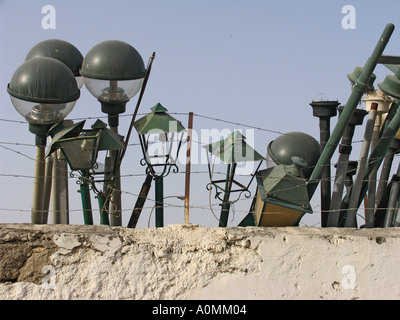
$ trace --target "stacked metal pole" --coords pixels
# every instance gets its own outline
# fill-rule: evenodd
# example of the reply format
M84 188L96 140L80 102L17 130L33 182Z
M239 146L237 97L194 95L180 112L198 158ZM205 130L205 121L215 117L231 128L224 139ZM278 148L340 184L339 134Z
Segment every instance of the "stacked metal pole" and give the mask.
M330 136L330 118L336 116L337 112L337 107L341 104L337 101L313 101L309 104L313 107L313 116L319 118L320 136L320 152L322 153ZM331 176L330 161L328 161L324 167L321 178L321 227L327 227L328 215L331 203L331 182L330 178Z
M322 176L324 166L331 158L344 131L347 124L350 119L363 95L367 90L370 77L376 66L380 57L382 54L394 30L394 24L387 24L372 54L366 63L359 78L355 82L354 88L343 111L342 115L331 134L326 146L317 163L312 173L307 186L309 197L312 197Z
M345 132L342 138L341 144L339 146L339 154L335 179L331 202L330 211L328 218L327 227L338 227L339 218L341 213L341 203L343 192L345 182L347 177L349 157L352 149L352 141L356 126L362 124L364 118L367 113L365 110L360 109L356 109L348 124ZM343 107L338 110L341 112L343 109Z

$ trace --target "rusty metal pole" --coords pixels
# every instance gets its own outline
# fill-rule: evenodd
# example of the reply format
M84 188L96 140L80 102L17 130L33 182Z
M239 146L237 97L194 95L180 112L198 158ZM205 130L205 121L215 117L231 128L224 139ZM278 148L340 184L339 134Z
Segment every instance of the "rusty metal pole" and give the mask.
M190 182L191 160L191 152L192 140L193 118L193 112L189 112L188 129L187 145L186 162L185 184L185 192L184 213L184 222L185 224L189 224L189 208L190 186Z

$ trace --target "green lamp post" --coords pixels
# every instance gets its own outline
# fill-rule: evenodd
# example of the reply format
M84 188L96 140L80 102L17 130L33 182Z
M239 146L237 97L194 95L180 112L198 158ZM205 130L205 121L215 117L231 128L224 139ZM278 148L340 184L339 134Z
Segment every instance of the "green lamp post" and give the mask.
M92 209L90 199L90 192L89 185L91 185L98 195L100 207L101 224L108 224L108 216L103 208L104 204L104 200L100 191L94 186L95 180L93 176L99 151L104 150L121 150L125 146L121 136L111 130L106 128L106 124L99 120L97 120L90 130L83 130L85 120L61 130L55 134L47 154L48 156L57 149L60 149L64 155L72 171L80 171L80 178L79 180L82 203L85 224L93 224Z
M69 218L68 215L69 211L68 206L68 175L67 164L60 151L53 154L52 157L46 158L45 179L45 208L49 207L50 197L51 199L51 223L68 223ZM83 57L80 51L73 45L67 41L56 39L48 39L37 44L28 52L25 61L37 57L48 57L56 59L63 63L71 70L75 77L79 89L83 86L83 79L79 72L83 61ZM54 129L49 131L49 135L53 137L53 132L58 130L59 126L55 126Z
M130 45L124 42L115 40L108 40L100 43L93 47L85 56L80 73L83 76L85 85L91 94L96 97L101 104L101 108L104 113L108 114L108 122L110 129L118 133L119 114L126 112L126 103L134 96L138 93L142 86L146 73L145 65L142 58L136 49ZM112 201L117 207L115 214L111 215L111 224L115 226L122 224L121 209L120 178L118 161L119 153L115 151L111 153L111 162L115 169L113 183L110 187L116 192L112 192Z
M37 150L36 155L32 209L32 223L46 223L43 212L44 204L44 189L45 149L48 131L52 125L63 120L72 110L80 94L75 77L69 68L58 60L47 57L37 57L25 61L14 73L8 86L7 90L11 98L12 103L17 111L26 119L29 124L29 130L36 135L36 142Z
M247 186L242 184L235 180L235 173L238 163L249 162L247 161L255 162L260 161L255 171L257 172L262 162L265 158L262 156L249 145L246 143L245 138L239 131L235 131L225 139L208 145L203 147L214 157L220 158L227 166L226 173L226 178L222 180L213 180L213 171L210 158L208 158L208 165L210 177L210 183L206 186L209 191L213 185L216 189L216 197L223 202L219 221L219 227L226 227L228 222L230 206L232 202L229 199L232 192L239 192L239 196L236 201L239 200L241 194L247 192L246 197L250 198L251 194L249 190L250 185L254 178L254 174L251 175L251 179ZM219 196L222 191L224 195L223 198Z
M171 169L175 172L179 171L176 163L181 146L184 132L186 131L181 123L166 112L168 110L159 103L152 108L152 112L143 117L135 122L134 126L138 133L141 146L144 158L141 160L141 164L147 166L146 173L152 176L155 182L156 227L164 227L163 194L163 179L170 173Z

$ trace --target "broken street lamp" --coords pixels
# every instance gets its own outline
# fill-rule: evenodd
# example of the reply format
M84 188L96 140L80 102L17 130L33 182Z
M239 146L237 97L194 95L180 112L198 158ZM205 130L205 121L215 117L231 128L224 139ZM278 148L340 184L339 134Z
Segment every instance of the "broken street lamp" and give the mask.
M44 159L47 136L48 131L52 125L63 120L72 110L76 102L80 95L79 89L73 73L65 64L55 59L47 57L37 57L25 61L14 73L7 89L15 109L26 119L29 124L29 130L36 135L36 156L32 208L31 219L32 223L46 223L47 216L44 209L44 187L45 165Z
M159 103L152 108L152 112L135 122L134 126L138 133L141 146L144 158L141 161L142 166L147 166L146 173L151 175L155 181L156 213L156 227L164 227L163 208L163 178L169 174L172 169L175 173L179 170L176 164L184 133L186 131L182 124L167 113L167 109Z
M308 165L302 158L293 156L292 159L293 165L280 165L264 170L260 171L256 174L258 187L258 192L252 209L255 225L260 226L272 227L293 226L297 225L304 213L312 213L307 190L306 181L303 175L301 168Z
M48 151L47 156L59 148L64 155L72 171L79 171L81 175L79 181L83 207L85 224L93 224L89 190L89 184L92 184L93 189L96 190L94 186L93 170L96 166L98 151L103 150L119 150L124 148L124 143L121 136L106 127L106 124L97 119L91 130L83 130L85 120L61 130L54 135L51 145Z
M257 171L265 158L263 157L245 142L245 138L239 131L235 131L225 139L208 145L203 147L214 157L220 158L227 166L226 173L226 178L222 180L213 180L213 170L214 164L211 168L211 162L209 157L208 160L208 166L210 179L210 183L206 186L209 191L213 185L216 189L216 198L222 201L222 208L219 223L219 227L226 227L228 221L230 206L232 202L229 200L231 192L239 192L239 196L235 202L239 200L241 194L245 192L247 198L251 196L249 189L250 185L254 178L254 174L251 175L251 179L247 186L244 185L235 180L235 173L238 163L249 162L247 161L255 162L260 161L255 171ZM223 198L219 197L222 191L224 194Z

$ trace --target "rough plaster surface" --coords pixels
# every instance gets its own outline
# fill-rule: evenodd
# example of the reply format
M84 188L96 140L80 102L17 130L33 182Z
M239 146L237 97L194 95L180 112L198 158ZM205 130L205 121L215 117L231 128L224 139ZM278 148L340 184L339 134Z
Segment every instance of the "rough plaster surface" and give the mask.
M302 227L282 228L210 228L193 225L174 225L158 229L141 229L113 228L101 226L33 225L26 224L0 224L0 299L400 299L400 274L398 270L400 263L400 228L364 230Z

